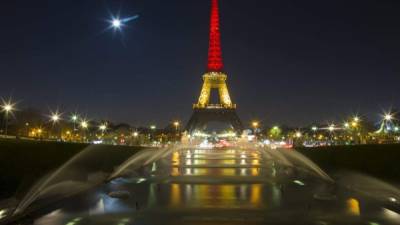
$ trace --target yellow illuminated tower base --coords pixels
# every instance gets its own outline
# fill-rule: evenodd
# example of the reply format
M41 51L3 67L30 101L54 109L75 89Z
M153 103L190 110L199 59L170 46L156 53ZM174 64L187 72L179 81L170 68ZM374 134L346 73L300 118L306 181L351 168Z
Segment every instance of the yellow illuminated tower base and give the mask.
M226 83L227 75L221 72L210 72L203 75L203 81L204 81L200 96L197 104L194 104L194 108L201 109L213 107L214 108L221 108L232 109L236 108L236 105L232 103ZM210 103L210 98L212 89L218 89L220 104L216 104L212 105Z
M203 77L203 84L198 103L193 105L194 112L192 116L187 125L186 129L190 135L197 131L204 131L207 127L207 123L215 121L222 122L226 123L230 125L232 130L239 134L242 132L243 128L242 124L239 118L236 113L236 104L233 104L230 97L226 82L227 78L226 74L222 72L207 72ZM217 90L219 95L219 103L215 104L210 104L210 98L212 90Z

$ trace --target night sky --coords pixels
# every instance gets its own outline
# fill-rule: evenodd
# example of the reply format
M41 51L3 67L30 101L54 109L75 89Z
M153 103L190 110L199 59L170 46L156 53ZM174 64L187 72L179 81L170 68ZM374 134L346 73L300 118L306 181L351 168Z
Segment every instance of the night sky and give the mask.
M175 119L188 120L192 111L191 105L197 101L202 82L201 77L206 70L210 0L128 0L123 1L81 0L21 0L17 1L3 1L0 8L0 26L2 30L0 38L0 96L21 100L19 108L32 107L45 109L58 107L64 111L79 111L94 119L102 118L139 125L158 124L162 126ZM267 124L286 124L294 126L302 126L316 121L325 122L357 113L364 114L373 119L377 119L378 114L389 107L400 108L400 1L369 0L357 1L341 1L235 0L220 0L222 40L225 70L228 74L228 84L234 102L238 104L238 113L244 122L256 118ZM129 22L122 34L103 30L108 26L109 12L116 14L120 8L122 18L140 14L140 19Z

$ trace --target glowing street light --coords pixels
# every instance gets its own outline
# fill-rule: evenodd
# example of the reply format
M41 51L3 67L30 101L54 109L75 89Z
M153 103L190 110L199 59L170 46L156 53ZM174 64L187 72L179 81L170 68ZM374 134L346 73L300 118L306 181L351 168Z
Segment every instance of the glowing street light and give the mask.
M87 129L89 125L88 126L88 121L84 120L82 120L80 124L81 128L86 129Z
M77 114L72 114L70 118L73 124L73 133L77 130L76 127L77 123L79 118Z
M179 121L175 121L173 124L175 128L176 133L177 132L180 125L180 122Z
M393 120L394 118L393 114L389 113L385 114L383 118L384 118L384 120L389 122Z
M107 128L107 125L105 124L103 124L99 126L99 129L104 132Z
M7 101L7 102L3 100L2 99L3 103L1 106L1 111L5 112L4 113L5 127L5 135L9 134L8 133L8 120L10 112L12 114L15 109L15 104L17 103L12 103L11 100Z
M105 124L101 124L99 127L100 132L101 130L101 135L104 136L104 133L107 129L107 123L103 123Z
M76 123L78 119L78 116L75 114L74 113L71 117L72 122Z
M89 122L85 119L83 119L80 123L80 127L82 128L83 132L83 140L86 141L86 130L87 130L89 126Z
M155 130L156 128L156 126L155 125L151 125L150 128L151 130Z
M335 126L336 125L333 124L329 125L328 129L331 133L332 132L335 130Z
M297 138L301 138L302 137L302 133L300 131L296 131L295 136Z
M134 132L133 135L134 137L138 137L139 133L138 132Z
M314 130L314 132L318 130L318 127L314 126L310 129L312 129L313 132Z
M5 112L7 112L7 113L12 111L13 110L13 106L11 104L7 104L3 106Z
M55 112L54 114L53 112L50 118L50 119L53 123L54 124L58 123L61 119L61 114L60 116L59 112Z
M259 122L257 121L253 121L252 123L252 127L255 129L259 127Z
M58 123L61 119L61 113L58 112L58 110L54 112L51 112L50 118L50 122L52 122L53 126ZM59 130L59 131L57 135L59 137L56 137L62 139L62 132L60 127ZM55 128L53 127L53 129L57 129Z
M346 129L350 127L350 123L346 122L345 121L344 126Z

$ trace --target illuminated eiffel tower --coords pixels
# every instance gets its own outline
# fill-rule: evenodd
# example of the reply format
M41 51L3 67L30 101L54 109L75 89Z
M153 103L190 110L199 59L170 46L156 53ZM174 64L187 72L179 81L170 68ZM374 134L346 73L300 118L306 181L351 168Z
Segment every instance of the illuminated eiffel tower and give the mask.
M211 14L209 47L208 58L208 72L203 75L203 84L198 103L193 105L194 112L185 129L191 134L195 131L202 131L206 129L208 123L215 121L222 122L230 124L231 128L239 134L243 129L242 123L236 113L236 104L232 103L226 82L227 78L227 74L223 72L223 63L222 56L220 32L219 13L218 0L212 0ZM218 90L219 95L219 104L210 104L210 98L212 90Z

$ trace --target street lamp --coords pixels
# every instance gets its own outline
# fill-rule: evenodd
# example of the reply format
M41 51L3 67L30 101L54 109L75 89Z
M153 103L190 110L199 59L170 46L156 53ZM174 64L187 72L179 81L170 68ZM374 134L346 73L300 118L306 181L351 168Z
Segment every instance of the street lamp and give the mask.
M79 118L78 115L74 114L71 115L71 120L73 124L73 134L76 130L76 125Z
M180 125L179 121L175 121L173 124L175 127L176 133L178 130L178 128Z
M9 134L8 133L8 124L9 114L13 112L15 110L14 105L15 107L15 103L11 103L11 101L5 102L3 99L3 105L1 106L3 113L4 111L5 127L5 135Z
M50 118L50 121L54 123L52 124L54 124L58 123L61 119L61 117L59 113L57 112L54 113L53 112Z
M259 122L257 121L253 121L252 123L252 127L255 129L257 129L259 126Z
M84 120L82 121L81 121L80 125L83 129L87 129L88 127L88 121Z
M50 119L50 120L53 124L54 127L61 119L61 115L58 111L58 110L55 112L51 112ZM61 137L62 135L61 128L60 126L60 130L58 135L56 136L59 136L60 140L62 137Z
M101 130L101 135L104 136L104 133L107 129L107 123L103 123L105 124L101 124L99 127L100 132Z
M80 123L80 127L81 127L83 131L84 141L86 140L86 130L88 129L89 125L87 120L83 119Z
M251 125L252 125L253 129L253 131L255 139L257 139L257 135L256 132L257 134L257 129L259 126L260 125L258 121L253 121Z
M384 115L384 120L388 122L392 121L394 118L394 116L390 113L388 113Z

